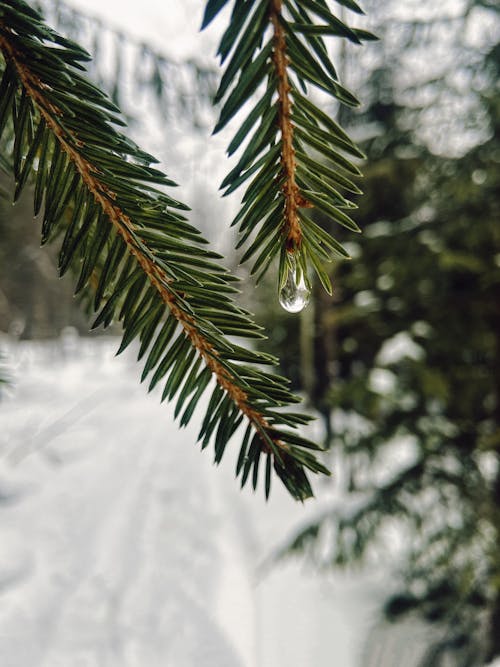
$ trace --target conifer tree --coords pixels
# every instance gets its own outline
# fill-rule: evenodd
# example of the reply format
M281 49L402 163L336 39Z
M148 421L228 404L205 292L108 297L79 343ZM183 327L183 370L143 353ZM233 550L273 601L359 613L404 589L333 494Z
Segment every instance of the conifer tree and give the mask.
M70 270L76 274L76 293L83 292L97 313L93 328L120 320L124 331L119 353L136 339L150 391L159 383L163 386L162 399L176 399L175 413L182 426L188 423L204 391L211 392L199 436L203 448L213 441L215 462L219 463L232 436L241 425L242 433L236 472L244 485L249 478L256 489L260 472L268 497L273 469L293 497L301 500L313 494L306 472L329 474L312 452L321 449L296 430L311 419L291 406L299 400L289 390L287 380L261 368L277 361L268 354L252 351L250 341L264 335L248 313L234 302L235 280L220 264L220 256L206 247L206 241L187 219L188 207L171 194L176 183L152 165L157 161L117 129L125 124L115 103L85 77L86 50L47 26L41 15L22 0L0 1L0 136L4 165L15 178L14 201L29 182L33 181L34 214L40 217L42 243L59 239L59 274ZM346 155L362 156L343 129L308 98L308 86L315 86L344 104L357 104L355 97L339 84L323 36L338 36L358 43L373 36L340 21L325 0L243 0L236 1L219 48L222 62L229 58L215 100L224 100L216 130L226 125L247 102L246 117L227 150L231 154L248 138L240 160L223 183L227 194L253 176L234 224L239 224L243 243L256 233L243 259L257 255L253 270L260 278L275 256L279 256L282 299L294 311L298 298L305 302L311 264L327 289L331 288L320 262L334 255L347 256L345 250L306 214L315 207L343 226L359 231L344 209L353 207L341 192L359 190L350 177L360 172ZM203 27L227 4L227 0L207 1ZM336 3L361 14L355 0L340 0Z
M437 155L413 137L405 106L398 104L391 65L372 74L373 102L366 107L364 123L380 128L363 146L370 158L365 173L365 193L356 216L366 233L362 262L341 265L339 272L342 291L333 309L324 316L335 324L336 377L326 393L333 411L332 447L336 457L338 499L295 535L285 552L308 553L323 566L346 567L363 560L384 567L392 560L392 594L384 603L384 619L395 622L404 620L429 630L427 647L416 645L413 666L434 667L450 664L471 667L488 664L500 656L500 355L499 320L500 248L498 169L500 114L500 48L496 45L474 56L473 69L483 85L476 93L482 109L479 142L459 157ZM376 632L366 651L367 659L377 645L385 655L393 653ZM499 26L500 12L495 6L488 17L489 24ZM402 664L397 654L389 664Z

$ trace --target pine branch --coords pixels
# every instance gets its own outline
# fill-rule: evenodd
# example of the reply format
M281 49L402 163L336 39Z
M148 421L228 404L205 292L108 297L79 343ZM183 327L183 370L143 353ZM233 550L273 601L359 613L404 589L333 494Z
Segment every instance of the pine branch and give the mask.
M303 499L313 494L305 470L329 474L308 450L321 449L292 430L311 419L288 408L299 400L289 391L286 380L262 370L260 366L277 360L235 344L228 336L261 337L261 330L232 299L235 279L219 264L220 256L204 248L206 242L181 213L189 208L163 191L175 184L151 164L155 160L113 127L122 124L114 104L79 73L90 56L74 42L63 38L44 24L40 15L20 0L0 1L0 50L5 61L0 88L0 133L10 123L14 138L10 145L17 198L30 177L34 177L34 215L42 211L42 243L62 235L59 265L61 275L71 267L79 272L76 289L93 293L93 305L98 314L94 326L122 320L124 331L119 353L135 339L140 339L139 359L145 358L142 380L152 373L149 389L164 381L162 400L177 397L175 412L185 426L212 379L215 383L199 435L203 448L214 441L215 463L219 463L232 436L241 424L246 424L236 471L244 485L251 475L254 489L258 484L260 458L266 457L265 492L269 496L272 468L295 498Z
M282 0L271 1L270 16L273 28L273 53L272 57L276 74L278 93L278 123L281 135L281 155L283 178L281 189L284 199L284 222L282 234L285 240L285 246L293 252L296 247L300 247L302 240L302 232L298 217L298 210L299 206L307 207L310 203L305 200L301 200L299 188L296 182L296 167L295 152L293 144L294 136L294 128L291 120L292 112L292 101L290 95L291 86L289 82L287 69L288 61L285 30L280 21L282 10Z
M363 154L335 121L308 99L308 86L312 85L344 104L357 107L358 100L340 84L322 36L339 36L357 43L375 37L366 31L350 28L333 14L325 0L250 0L246 2L235 2L228 27L221 40L218 52L223 63L232 53L214 100L225 100L214 132L223 128L257 92L261 95L235 135L228 148L230 156L247 140L241 159L221 184L226 196L253 176L243 197L242 206L232 224L238 224L242 236L238 247L253 238L241 261L256 257L252 272L260 280L277 254L280 259L280 288L284 287L291 275L297 284L303 279L307 285L309 265L315 270L326 290L331 293L330 280L321 263L334 257L349 258L347 251L312 219L312 211L318 210L332 220L356 232L360 231L357 225L342 209L356 208L341 191L360 192L352 177L362 175L348 155L363 159ZM219 0L208 1L202 28L206 26L227 3ZM363 13L354 0L341 0L340 4L358 13Z

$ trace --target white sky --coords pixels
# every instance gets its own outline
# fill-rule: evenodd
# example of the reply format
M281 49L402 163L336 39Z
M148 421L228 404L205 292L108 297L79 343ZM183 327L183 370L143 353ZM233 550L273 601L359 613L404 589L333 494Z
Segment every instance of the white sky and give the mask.
M218 30L212 26L200 34L199 29L201 23L204 3L194 0L142 0L138 1L102 0L67 0L67 4L86 14L101 18L110 27L116 27L141 40L147 40L150 45L170 56L184 58L203 53L215 63L214 55L216 48Z

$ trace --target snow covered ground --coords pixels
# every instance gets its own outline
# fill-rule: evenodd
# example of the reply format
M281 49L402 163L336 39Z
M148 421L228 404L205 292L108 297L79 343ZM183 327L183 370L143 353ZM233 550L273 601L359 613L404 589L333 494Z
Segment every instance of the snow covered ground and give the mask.
M140 370L131 355L114 359L117 341L109 338L74 340L70 335L59 341L9 344L6 350L13 383L0 402L0 667L296 667L356 667L371 624L375 620L379 581L315 574L302 562L288 561L270 569L261 566L275 547L317 510L316 501L296 505L276 483L269 503L250 491L241 492L233 476L234 459L213 468L209 449L201 454L195 443L199 423L195 417L187 429L180 431L173 422L171 406L159 404L158 395L148 396L138 381Z

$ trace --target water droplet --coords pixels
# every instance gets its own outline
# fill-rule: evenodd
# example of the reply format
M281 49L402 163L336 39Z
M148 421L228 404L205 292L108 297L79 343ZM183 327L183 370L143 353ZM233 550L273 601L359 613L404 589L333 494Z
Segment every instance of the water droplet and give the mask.
M303 273L301 268L296 266L295 260L291 260L286 281L279 294L279 301L281 306L288 312L295 313L300 312L309 303L310 291L306 284Z

